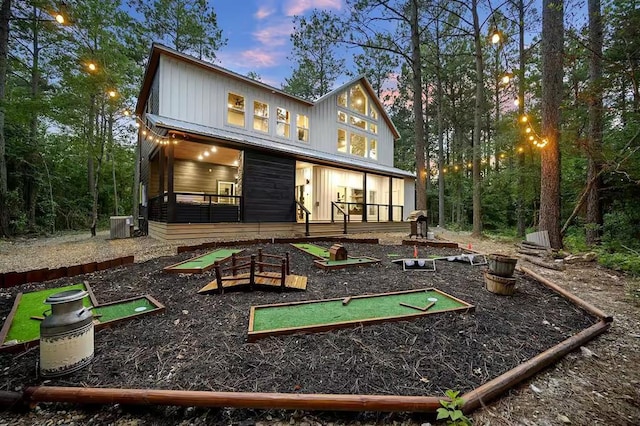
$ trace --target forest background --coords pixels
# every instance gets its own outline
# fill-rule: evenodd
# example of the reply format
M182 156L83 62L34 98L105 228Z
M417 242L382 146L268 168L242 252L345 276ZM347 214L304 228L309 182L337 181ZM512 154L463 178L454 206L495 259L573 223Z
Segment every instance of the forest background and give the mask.
M547 229L556 248L597 250L602 263L640 275L640 8L635 0L542 1L346 0L340 12L316 10L310 15L293 17L291 72L281 89L311 100L332 90L340 78L365 75L384 102L402 137L395 145L395 166L416 172L417 208L427 208L431 223L455 229L472 229L474 234L495 233L519 236L530 230ZM93 233L111 217L135 212L136 129L133 110L152 40L214 63L219 49L226 44L224 22L218 22L214 7L205 0L54 1L44 0L3 0L0 12L0 229L2 236L51 233L63 230L90 229ZM248 77L260 80L258 72L248 72Z

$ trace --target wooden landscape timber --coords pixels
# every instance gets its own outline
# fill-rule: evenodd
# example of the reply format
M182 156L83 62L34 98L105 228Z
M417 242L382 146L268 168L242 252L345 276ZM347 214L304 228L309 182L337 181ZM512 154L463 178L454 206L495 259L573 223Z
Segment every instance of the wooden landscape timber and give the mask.
M21 272L10 272L0 273L0 288L8 288L32 282L42 282L64 277L70 277L130 264L134 263L134 256L126 256L99 262L90 262L86 264L73 265L69 266L52 269L44 268Z
M401 245L414 245L431 247L448 248L459 248L459 244L451 241L441 240L419 240L403 240Z

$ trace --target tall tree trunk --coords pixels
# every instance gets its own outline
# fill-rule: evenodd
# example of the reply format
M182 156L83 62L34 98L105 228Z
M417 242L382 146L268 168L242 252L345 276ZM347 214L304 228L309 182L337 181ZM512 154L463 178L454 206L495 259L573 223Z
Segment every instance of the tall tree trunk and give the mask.
M422 92L421 50L419 21L418 0L411 0L410 4L411 10L411 52L412 58L411 62L412 72L413 98L413 109L415 121L414 128L415 138L416 172L417 170L416 185L416 207L420 210L427 210L426 179L426 145L424 135L424 126Z
M424 118L422 104L422 63L420 60L420 28L418 16L418 0L411 0L411 65L413 89L413 114L415 119L414 130L416 137L416 208L419 210L426 210L427 206L426 169L425 165L426 159L426 144L424 138Z
M96 108L96 95L92 94L90 97L89 117L88 118L86 134L87 154L87 175L88 191L92 196L92 200L94 197L95 179L94 152L96 139L95 134L95 123L97 115ZM94 226L93 217L92 218L92 223L90 227L91 233L92 236L96 236L96 230Z
M439 29L438 22L436 22L436 65L437 109L437 121L438 143L438 227L445 227L445 185L444 166L445 162L444 147L444 128L443 105L444 99L442 78L441 61L439 42Z
M473 224L472 235L476 237L480 237L482 232L481 193L481 133L483 112L484 96L484 70L479 20L477 6L478 8L478 0L472 0L472 9L474 30L476 77L476 94L474 116L473 149Z
M28 222L28 228L33 231L36 226L36 206L38 190L38 185L36 177L37 169L35 165L39 151L38 143L39 103L38 99L40 74L39 67L39 55L40 51L39 40L39 24L37 18L37 10L34 5L33 10L32 32L33 36L32 51L33 49L33 60L31 70L30 93L31 98L34 104L31 114L29 126L29 141L30 145L25 166L24 183L24 200L25 200Z
M9 229L9 213L7 204L8 189L6 159L5 122L5 102L8 52L9 24L11 13L11 0L3 0L0 9L0 236L7 236L10 234Z
M602 70L603 31L602 27L601 4L600 0L588 0L589 29L589 49L590 53L589 72L589 79L590 87L588 145L587 153L588 157L588 165L587 182L594 181L587 195L586 220L586 243L592 245L599 243L601 227L603 223L602 208L599 193L602 185L600 174L602 163L601 155L602 147L603 117Z
M526 147L527 143L525 138L526 133L520 131L518 137L518 147L516 151L518 152L518 169L517 220L517 235L524 238L526 230L524 206L525 180L525 163ZM525 43L524 0L518 0L518 14L519 46L518 93L518 116L522 117L525 112L524 104L525 88Z
M542 25L542 100L541 104L542 116L542 135L548 143L541 149L541 181L539 229L548 231L551 247L558 249L562 249L562 240L560 230L560 150L559 146L560 132L560 111L563 89L563 45L564 37L563 14L563 0L543 0Z

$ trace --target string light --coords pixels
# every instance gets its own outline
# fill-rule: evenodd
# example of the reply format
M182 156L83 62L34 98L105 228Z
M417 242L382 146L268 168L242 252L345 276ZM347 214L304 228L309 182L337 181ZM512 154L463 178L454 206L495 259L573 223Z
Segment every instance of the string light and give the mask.
M499 44L502 38L500 33L498 30L494 30L494 31L491 37L491 42L494 44Z

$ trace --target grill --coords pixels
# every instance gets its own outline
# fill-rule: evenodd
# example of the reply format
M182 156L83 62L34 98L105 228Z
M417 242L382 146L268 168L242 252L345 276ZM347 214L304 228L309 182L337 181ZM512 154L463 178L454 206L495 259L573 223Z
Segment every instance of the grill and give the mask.
M427 211L423 210L415 210L408 215L407 219L410 223L410 238L414 236L419 237L426 238L427 234L427 222L428 218L427 215Z

